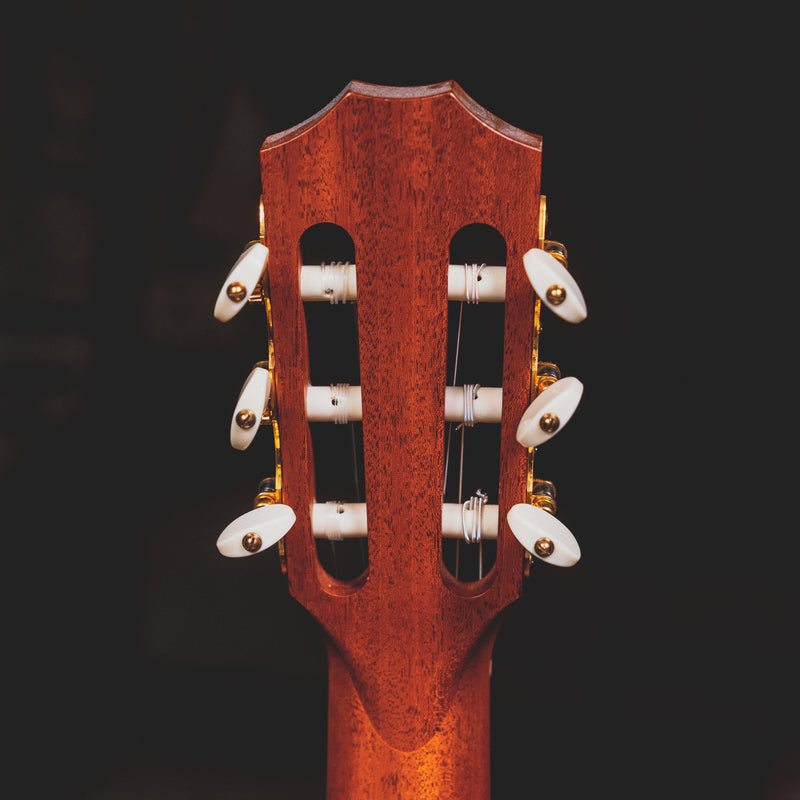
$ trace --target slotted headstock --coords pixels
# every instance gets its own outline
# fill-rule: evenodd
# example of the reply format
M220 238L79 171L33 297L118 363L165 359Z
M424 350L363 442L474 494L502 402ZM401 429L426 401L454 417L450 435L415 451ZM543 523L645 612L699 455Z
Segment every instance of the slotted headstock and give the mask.
M300 125L266 139L261 151L264 269L256 296L265 302L271 339L263 407L236 410L232 427L259 417L271 422L280 453L277 481L264 492L264 535L241 547L249 553L279 539L290 593L318 620L327 638L331 669L330 715L350 721L329 728L329 797L366 797L390 776L420 797L420 764L435 761L442 776L456 772L446 743L478 734L480 752L488 748L488 663L501 612L520 595L530 555L570 564L580 555L568 531L534 501L533 448L553 434L575 410L580 384L550 389L553 402L544 403L548 383L537 379L539 320L542 305L570 308L581 292L564 278L563 255L545 253L540 138L504 123L476 104L453 82L410 88L382 87L353 81L323 110ZM319 493L320 438L314 428L355 424L357 496L325 504ZM473 426L492 426L497 448L491 451L493 486L452 489L455 466L451 443ZM453 339L460 343L463 308L492 303L498 328L493 352L452 356ZM363 533L365 563L347 578L337 578L320 557L319 537L337 540ZM465 579L447 558L444 538L462 538L462 550L492 541L486 563ZM313 304L350 304L355 332L351 344L339 343L335 324L311 322ZM475 230L484 232L505 260L484 265L482 252L458 265L450 260L456 243ZM348 256L332 251L318 268L308 263L316 232L334 230ZM464 797L488 797L488 767L461 767L472 788ZM352 473L341 446L333 443L325 454L327 472ZM356 354L356 374L338 376L335 361L349 350ZM250 518L227 534L226 545L234 556L243 531L255 525ZM324 383L315 380L314 352L322 336ZM227 292L228 306L253 293L248 286ZM456 385L455 369L471 383ZM447 778L450 792L462 778ZM436 796L449 796L439 781Z

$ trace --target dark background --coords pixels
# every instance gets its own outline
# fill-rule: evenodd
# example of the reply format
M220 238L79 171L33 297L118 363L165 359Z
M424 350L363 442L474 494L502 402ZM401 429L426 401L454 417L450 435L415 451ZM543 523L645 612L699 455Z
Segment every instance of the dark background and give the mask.
M580 412L542 456L542 468L559 488L559 514L580 540L584 558L572 571L537 566L524 598L510 609L495 649L493 681L493 797L784 798L799 797L797 530L776 511L792 477L779 454L791 447L791 426L777 423L774 396L784 394L752 309L772 304L782 284L768 280L753 291L754 240L770 232L752 223L750 124L757 123L763 87L735 45L739 39L731 17L669 16L659 6L631 14L604 6L551 10L488 7L477 13L381 6L358 12L338 5L290 10L265 4L166 3L148 8L77 1L31 5L5 21L1 212L3 249L0 279L0 441L6 557L7 660L15 668L6 682L11 765L21 767L31 796L104 800L135 798L322 798L325 766L325 656L313 622L286 592L275 554L232 562L219 557L213 543L225 524L248 507L268 456L266 443L237 454L226 442L232 403L264 340L260 314L241 315L225 326L212 319L213 301L231 263L257 231L258 149L265 136L309 118L353 80L410 86L452 79L491 113L544 137L543 185L551 215L550 236L565 242L591 312L581 327L546 322L542 354L587 385Z

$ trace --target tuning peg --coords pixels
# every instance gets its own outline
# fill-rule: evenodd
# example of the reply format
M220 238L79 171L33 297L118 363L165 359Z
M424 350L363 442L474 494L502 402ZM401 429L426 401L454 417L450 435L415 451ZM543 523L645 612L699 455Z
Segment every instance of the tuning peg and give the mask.
M237 518L225 528L218 538L216 546L222 555L228 557L245 557L262 551L278 542L292 527L296 518L294 511L288 506L277 502L278 497L273 479L266 479L261 485L255 501L256 507Z
M562 318L575 324L586 318L587 314L586 304L578 284L566 268L566 252L561 244L546 242L547 249L532 248L523 257L523 263L529 279L535 291L549 309Z
M567 423L579 404L583 391L583 385L576 377L568 377L557 380L541 391L520 419L516 434L517 441L525 447L536 447L549 439Z
M580 548L575 538L568 528L555 517L556 506L554 485L549 481L537 479L533 483L531 491L531 502L516 504L507 512L507 521L514 535L528 552L541 559L558 566L566 567L574 565L580 558Z
M250 373L243 386L231 420L230 431L230 440L233 447L238 450L244 450L250 445L259 429L262 417L268 405L271 388L271 380L267 362L258 362Z
M221 321L227 321L239 312L253 293L260 280L266 266L268 254L268 248L263 244L256 242L247 247L235 263L228 275L217 298L214 310L214 317Z
M530 504L521 503L513 506L507 513L507 520L512 532L525 549L535 556L556 566L567 567L574 565L580 558L580 548L575 538L568 528L547 510Z

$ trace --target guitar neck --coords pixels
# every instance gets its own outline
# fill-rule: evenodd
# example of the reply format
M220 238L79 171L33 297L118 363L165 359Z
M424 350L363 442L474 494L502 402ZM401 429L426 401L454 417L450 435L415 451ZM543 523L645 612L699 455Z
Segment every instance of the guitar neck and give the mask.
M490 689L491 653L497 628L486 635L454 682L447 709L436 730L421 746L405 750L391 746L376 728L370 712L364 705L361 694L336 647L328 646L329 676L327 774L327 796L329 800L408 798L439 800L490 800ZM405 714L425 713L418 709L406 708Z

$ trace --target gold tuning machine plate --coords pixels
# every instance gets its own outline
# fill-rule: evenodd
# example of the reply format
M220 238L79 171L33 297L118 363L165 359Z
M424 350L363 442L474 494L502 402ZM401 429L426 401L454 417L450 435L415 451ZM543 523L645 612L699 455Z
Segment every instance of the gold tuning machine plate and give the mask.
M538 364L536 379L536 387L537 395L557 381L561 379L561 373L557 365L551 362L540 362Z

